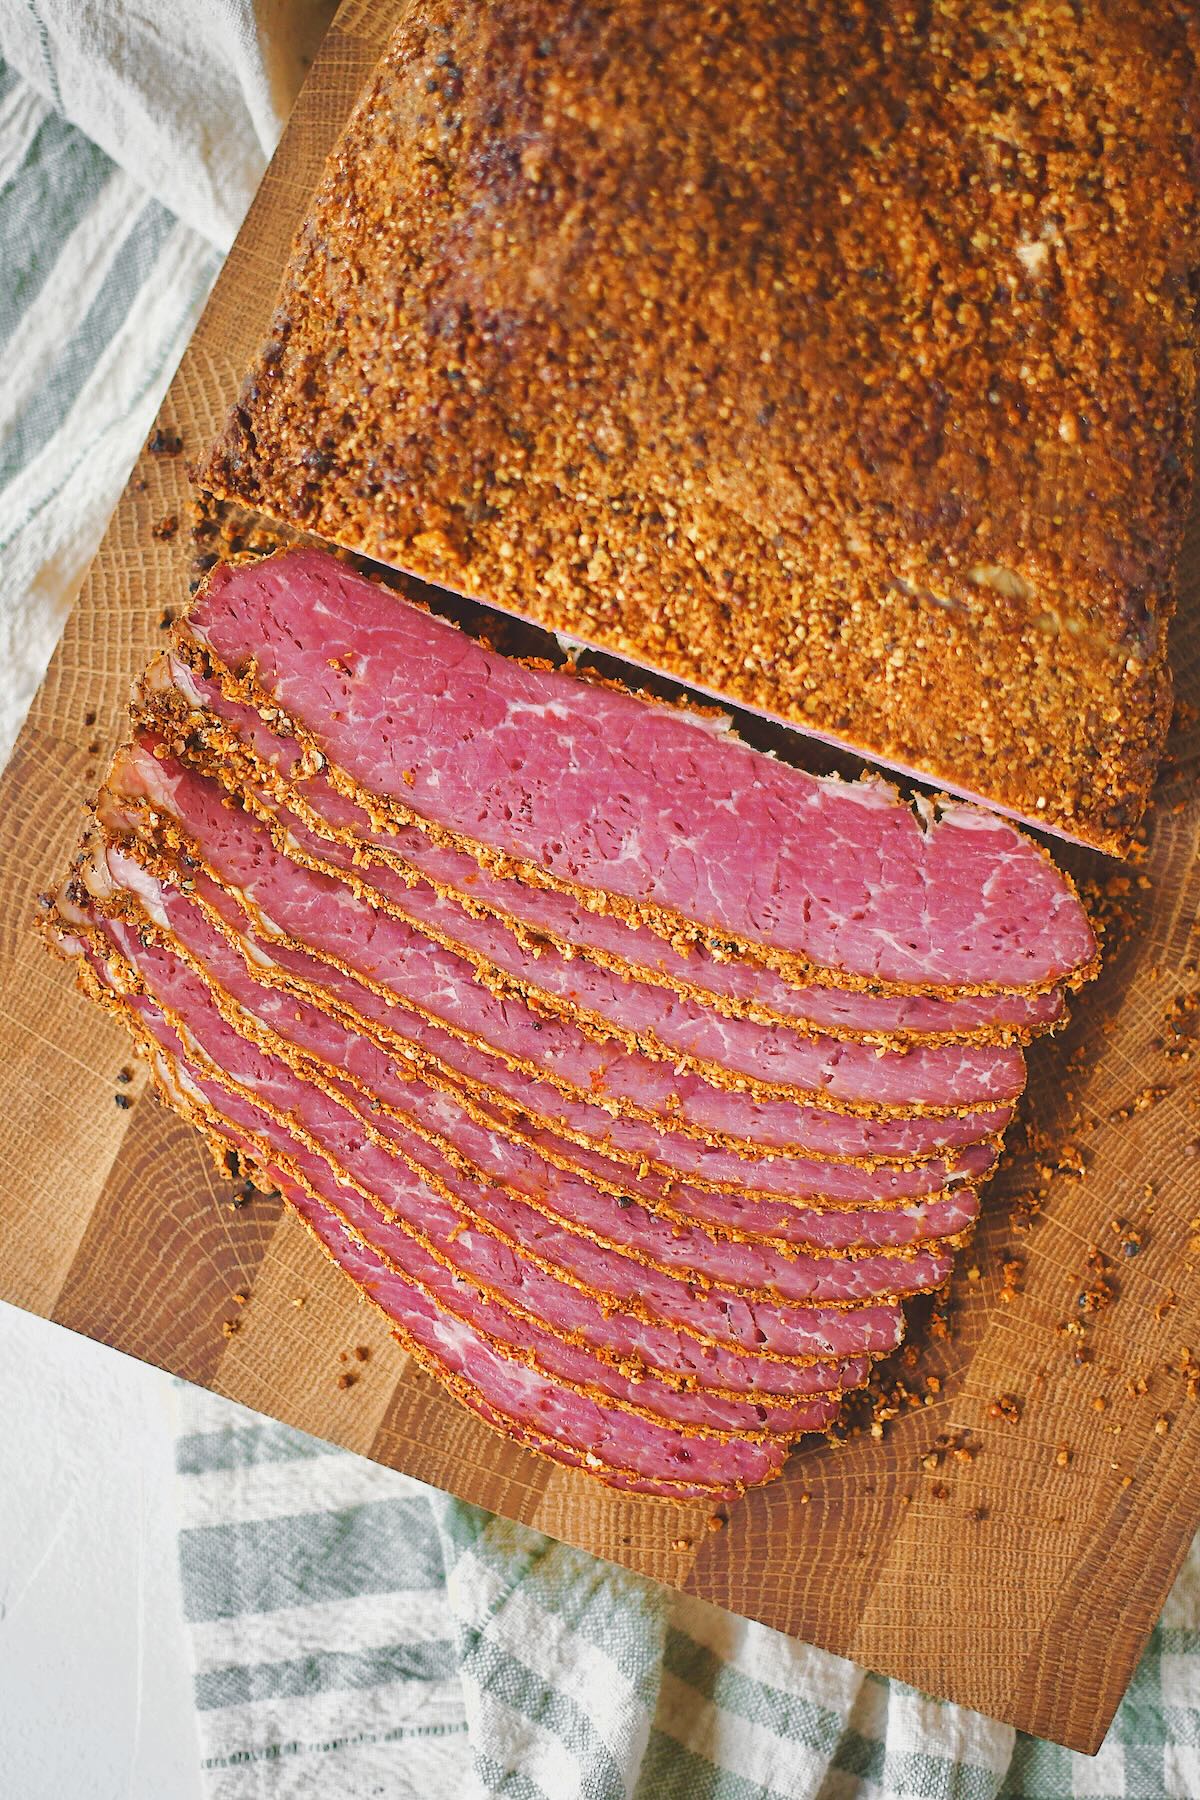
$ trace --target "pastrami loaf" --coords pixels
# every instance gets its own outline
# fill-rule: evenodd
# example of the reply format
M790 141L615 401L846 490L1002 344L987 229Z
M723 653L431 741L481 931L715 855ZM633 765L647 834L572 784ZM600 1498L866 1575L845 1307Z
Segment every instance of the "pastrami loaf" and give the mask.
M271 335L202 477L218 493L1098 846L1125 849L1147 799L1171 706L1165 639L1191 463L1197 249L1197 20L1184 0L950 1L933 9L737 0L711 16L682 0L573 1L427 0L410 7L334 152L288 266Z

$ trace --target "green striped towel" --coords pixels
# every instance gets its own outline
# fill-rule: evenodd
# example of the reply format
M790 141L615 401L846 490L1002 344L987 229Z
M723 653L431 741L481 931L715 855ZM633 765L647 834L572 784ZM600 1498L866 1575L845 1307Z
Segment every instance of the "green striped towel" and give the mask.
M218 267L220 254L62 117L10 65L0 61L0 670L0 764L8 753L59 633L69 606Z
M517 1800L994 1800L1200 1800L1200 1556L1194 1550L1100 1756L1076 1757L644 1581L190 1388L178 1390L179 1557L206 1780L212 1800L464 1799L485 1793ZM0 168L0 757L6 754L80 576L152 417L279 120L270 114L266 14L279 60L285 15L305 13L304 1L265 0L256 19L247 0L157 0L153 9L25 1L0 14ZM231 134L214 160L197 165L218 137L190 116L171 129L191 63L195 107L218 96ZM103 151L64 112L104 138Z
M228 246L272 151L292 96L333 8L334 0L123 0L15 0L0 6L0 761L5 761L82 577Z
M446 1798L478 1793L518 1800L1061 1800L1196 1800L1200 1795L1200 1542L1195 1546L1101 1752L1090 1759L1047 1744L693 1600L192 1389L179 1390L180 1575L195 1658L201 1751L212 1800L282 1800L282 1796Z

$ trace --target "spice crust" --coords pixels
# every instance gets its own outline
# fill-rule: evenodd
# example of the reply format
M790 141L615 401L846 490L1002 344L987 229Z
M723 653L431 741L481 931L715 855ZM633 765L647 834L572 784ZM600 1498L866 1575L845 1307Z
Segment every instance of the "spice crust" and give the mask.
M859 3L778 10L763 0L699 9L678 0L488 6L480 0L431 0L407 13L331 160L288 268L272 334L202 475L223 495L1110 850L1124 851L1146 802L1171 706L1165 646L1188 483L1195 345L1197 20L1190 6L1121 0L1080 8L952 0L933 11Z

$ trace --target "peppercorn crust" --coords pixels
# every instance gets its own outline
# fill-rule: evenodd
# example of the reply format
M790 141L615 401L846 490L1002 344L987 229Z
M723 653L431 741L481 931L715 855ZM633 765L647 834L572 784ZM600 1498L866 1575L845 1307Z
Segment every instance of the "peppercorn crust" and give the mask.
M699 8L682 0L427 2L410 6L330 162L287 270L271 336L201 477L213 491L1114 852L1126 848L1147 799L1171 706L1165 641L1189 482L1197 247L1197 22L1189 7L1152 0L816 4L790 9L755 0Z

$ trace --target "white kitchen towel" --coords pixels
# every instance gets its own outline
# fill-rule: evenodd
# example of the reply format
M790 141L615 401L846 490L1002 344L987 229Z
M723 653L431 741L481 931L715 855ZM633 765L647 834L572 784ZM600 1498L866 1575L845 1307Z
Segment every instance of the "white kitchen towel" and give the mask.
M6 759L84 572L231 239L260 179L310 55L333 9L331 0L143 0L29 0L0 5L0 669L0 766Z
M217 251L64 119L9 65L0 63L0 667L0 764L6 759L89 561L220 263Z
M283 1800L284 1796L329 1796L329 1800L465 1800L472 1787L467 1711L439 1546L425 1489L405 1478L193 1389L180 1389L178 1451L182 1600L192 1643L200 1752L209 1800Z
M112 161L139 179L180 222L222 250L230 246L306 69L334 10L333 0L130 0L10 0L0 11L0 54L60 117L74 126Z

